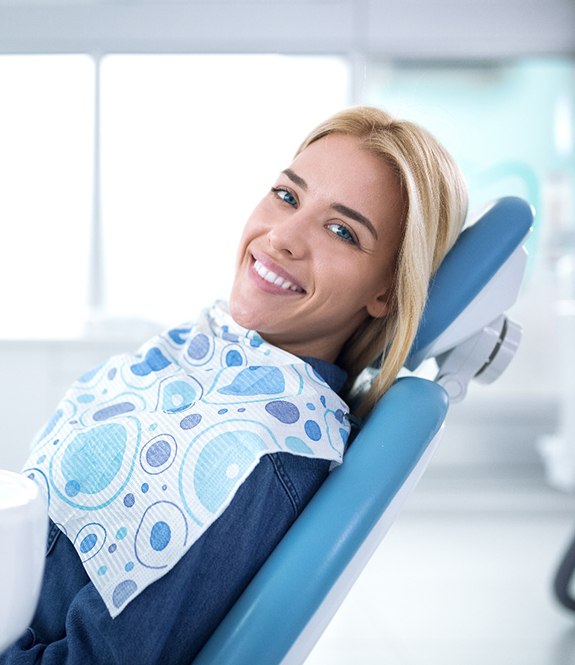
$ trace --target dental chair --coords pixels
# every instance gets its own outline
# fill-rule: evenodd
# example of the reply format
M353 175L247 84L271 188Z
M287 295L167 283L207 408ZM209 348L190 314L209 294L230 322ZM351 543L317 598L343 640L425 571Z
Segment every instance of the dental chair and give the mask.
M405 368L413 375L399 378L375 407L347 452L343 464L333 471L192 663L201 665L293 665L303 663L397 515L399 509L423 473L438 444L449 404L463 400L470 380L492 383L508 366L520 342L521 328L503 314L517 299L526 263L526 252L523 245L533 223L533 211L525 201L507 196L488 206L474 223L466 227L431 282L427 307ZM435 381L416 377L413 373L429 359L435 359L438 369Z

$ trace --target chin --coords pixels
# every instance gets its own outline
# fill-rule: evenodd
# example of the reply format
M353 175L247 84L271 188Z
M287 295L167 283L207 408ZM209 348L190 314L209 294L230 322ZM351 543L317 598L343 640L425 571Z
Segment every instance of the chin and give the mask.
M229 312L235 322L242 327L249 330L253 330L257 329L256 317L254 317L250 307L242 306L242 304L237 302L235 299L231 298L229 302Z

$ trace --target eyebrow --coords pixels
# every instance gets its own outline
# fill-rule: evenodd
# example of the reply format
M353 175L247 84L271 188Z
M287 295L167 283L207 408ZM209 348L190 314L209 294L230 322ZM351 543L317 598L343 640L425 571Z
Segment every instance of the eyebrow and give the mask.
M292 170L288 168L281 172L286 175L290 180L303 189L307 191L308 187L307 182Z
M334 210L356 221L366 227L376 240L378 239L378 234L372 222L364 215L354 209L343 204L333 203L330 207ZM286 175L289 179L305 191L308 191L308 183L291 169L288 168L281 172Z
M334 210L358 222L367 228L377 241L378 238L378 234L374 226L369 219L362 214L357 211L342 204L335 203L331 205Z

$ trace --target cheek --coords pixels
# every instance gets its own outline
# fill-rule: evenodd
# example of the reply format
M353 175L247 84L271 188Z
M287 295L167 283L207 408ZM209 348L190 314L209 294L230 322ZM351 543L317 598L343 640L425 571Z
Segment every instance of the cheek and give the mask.
M345 273L341 273L344 277L340 277L336 283L342 286L338 289L341 298L347 302L355 303L361 307L365 307L386 290L389 285L389 280L383 271L379 270L349 270Z

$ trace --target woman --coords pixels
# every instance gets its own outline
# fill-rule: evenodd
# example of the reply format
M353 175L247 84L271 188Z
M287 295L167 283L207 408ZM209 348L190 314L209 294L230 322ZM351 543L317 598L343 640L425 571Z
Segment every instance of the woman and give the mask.
M383 355L380 371L367 394L361 396L356 411L364 417L393 381L412 344L425 302L429 279L457 237L466 213L465 185L452 159L430 134L408 122L397 121L378 110L364 107L345 111L324 122L305 139L292 164L281 173L248 220L240 244L228 309L213 306L195 328L178 328L144 346L139 354L115 359L78 383L62 404L57 425L52 424L32 454L27 472L38 480L49 477L51 523L43 591L31 629L0 659L0 663L189 663L327 475L331 464L340 462L349 430L348 409L337 395L348 396L358 374L375 359ZM138 440L143 429L148 430L125 482L107 501L104 495L120 475L113 461L125 457L126 439ZM179 491L168 501L169 482L152 486L162 468L173 469L171 454L179 459ZM178 531L165 515L146 521L160 505L184 525ZM190 430L185 451L175 443L182 430ZM212 438L191 437L200 421ZM128 437L133 412L140 411L136 430ZM113 530L136 509L140 517ZM96 530L92 513L100 519L100 508L107 514ZM129 531L135 535L130 548L124 548ZM119 559L122 547L134 560ZM111 483L94 487L108 473Z

